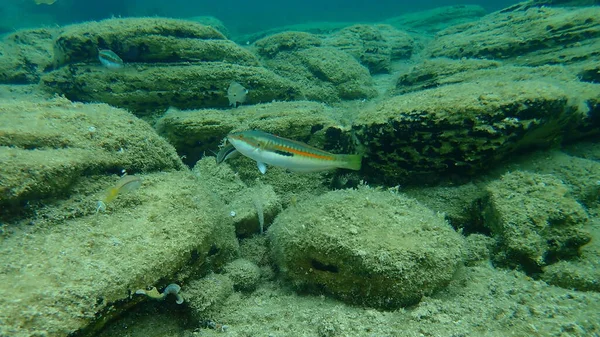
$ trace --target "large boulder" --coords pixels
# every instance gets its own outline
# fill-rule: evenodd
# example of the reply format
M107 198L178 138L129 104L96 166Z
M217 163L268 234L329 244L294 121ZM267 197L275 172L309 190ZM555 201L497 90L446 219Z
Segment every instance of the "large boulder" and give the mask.
M521 11L497 12L488 16L484 19L472 23L449 28L437 34L436 38L426 47L426 54L432 57L473 58L501 59L524 65L566 64L598 59L599 52L597 46L600 42L600 7L595 6L586 8L560 8L536 7Z
M72 186L80 179L93 174L121 173L123 169L132 174L142 172L176 169L182 169L183 165L172 146L162 138L146 123L125 111L102 104L88 104L74 103L60 98L52 101L32 102L15 100L2 102L0 106L0 177L0 214L4 216L10 211L21 212L27 210L21 206L27 204L31 206L46 198L63 197L71 193Z
M61 94L72 100L88 102L102 102L128 109L140 115L162 111L171 106L184 109L208 107L230 107L227 91L232 82L238 82L248 90L246 104L294 99L298 93L297 85L260 66L258 59L249 51L228 40L214 28L190 21L159 18L126 18L84 23L66 27L54 43L54 64L57 69L43 76L42 84L48 91ZM121 69L109 69L100 65L98 58L98 49L109 49L122 58L124 65Z
M0 42L0 56L2 60L0 63L0 83L20 84L37 83L44 71L48 70L52 66L53 52L52 48L53 40L58 31L55 29L42 28L40 29L22 30L6 35Z
M196 179L187 171L173 171L139 175L143 179L141 188L119 197L108 206L105 212L95 212L95 200L115 181L102 176L79 185L67 201L37 209L36 216L22 221L28 224L26 228L18 222L4 224L17 229L13 234L4 233L0 252L2 256L0 279L3 285L0 289L0 335L17 337L32 336L65 336L84 331L90 335L116 316L139 302L143 298L130 296L137 290L155 286L161 288L170 283L183 283L189 274L196 273L205 268L209 261L226 252L217 242L227 239L234 240L233 228L220 210L222 205L207 197L210 193L207 182ZM36 168L33 162L29 169Z
M260 40L255 43L256 52L263 57L263 62L266 67L281 76L290 79L299 85L303 97L307 99L325 102L336 102L342 100L351 100L373 98L377 93L368 69L363 66L351 55L337 48L322 46L323 41L319 38L308 33L290 32L284 32Z
M599 94L598 85L573 81L569 82L551 82L532 80L518 81L506 81L483 80L443 86L393 97L360 112L354 123L353 128L359 141L365 146L366 156L363 162L363 173L373 180L382 180L393 185L403 182L436 179L443 175L463 175L475 173L489 168L518 151L536 147L546 147L566 139L572 140L590 134L598 133Z
M444 219L442 214L437 214L413 200L398 194L363 187L356 190L337 190L298 204L285 210L278 216L268 232L272 241L273 257L285 277L300 290L318 293L326 292L349 303L392 309L417 303L424 296L428 296L446 286L462 260L462 239Z
M382 73L389 73L392 67L391 63L396 60L410 58L413 52L414 42L413 38L405 32L398 30L391 26L382 24L374 25L360 24L344 28L330 35L324 40L324 44L333 47L337 48L350 54L362 64L369 69L371 74Z
M498 243L497 250L494 258L498 264L521 268L530 273L539 273L543 267L565 259L573 258L579 255L579 248L590 241L590 235L584 228L588 221L588 215L582 206L568 195L570 189L555 176L516 171L503 175L501 179L490 183L487 188L489 197L483 212L484 222Z
M42 79L42 83L49 91L61 93L71 100L90 102L102 102L128 109L139 115L145 115L172 107L183 109L214 107L226 108L231 105L226 95L229 85L234 81L243 85L248 91L246 104L294 99L300 94L296 85L287 79L281 77L262 67L237 65L221 62L208 62L195 64L163 64L128 66L118 71L111 71L98 66L82 64L69 65L47 74Z
M103 20L98 22L88 22L65 27L54 43L55 66L59 67L70 63L85 62L97 63L98 49L110 49L122 58L124 62L225 62L246 65L258 65L257 59L249 52L226 39L224 35L211 26L207 26L191 21L162 18L120 18Z
M486 14L486 10L478 5L457 5L453 6L445 6L423 11L413 12L394 17L384 20L384 22L393 26L399 29L414 31L419 31L431 34L452 26L463 24L478 20Z

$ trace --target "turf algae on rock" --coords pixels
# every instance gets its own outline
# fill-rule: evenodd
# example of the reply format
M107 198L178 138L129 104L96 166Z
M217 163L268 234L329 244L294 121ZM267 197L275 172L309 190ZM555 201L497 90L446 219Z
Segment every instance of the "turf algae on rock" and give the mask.
M597 103L599 96L598 88L593 84L574 82L550 82L539 80L507 81L490 79L443 86L393 97L360 112L353 126L358 140L368 149L362 170L372 179L380 177L389 184L409 181L435 179L443 175L469 175L489 168L518 151L549 147L566 139L572 139L599 132L593 126L600 107Z
M594 6L584 8L556 8L542 7L510 12L496 12L476 22L466 25L451 27L439 33L426 49L428 56L437 57L443 56L458 59L465 57L510 60L516 64L527 65L536 65L584 63L591 60L597 60L600 53L597 47L600 39L600 7Z
M117 173L124 169L129 173L144 172L159 170L182 169L183 165L172 146L163 139L147 124L126 111L103 104L90 104L74 103L62 98L49 101L38 102L26 101L10 101L0 102L0 179L0 216L4 216L13 211L18 213L27 209L21 206L27 203L31 207L40 200L68 195L73 186L79 179L96 174Z
M300 290L318 294L322 292L328 293L346 302L387 309L392 309L418 303L423 296L428 296L443 288L449 283L462 260L463 239L450 227L441 214L437 214L413 200L399 194L363 187L356 190L338 190L298 204L283 211L276 219L268 232L272 241L273 257L285 277Z
M248 84L247 102L251 104L292 99L299 94L296 85L289 80L281 77L262 67L239 65L221 62L207 62L194 64L150 64L124 68L117 72L108 71L93 65L68 65L45 75L41 81L47 90L61 93L69 99L90 102L101 101L115 106L129 109L141 115L171 107L182 109L217 107L228 108L227 89L233 79Z
M483 214L486 226L489 227L497 243L494 259L498 264L521 268L530 273L539 273L542 267L567 259L579 256L579 248L590 241L590 234L584 228L588 221L588 215L582 206L568 195L569 188L555 176L516 171L503 175L501 179L488 185L489 198Z
M179 279L176 275L198 271L207 260L227 252L223 249L212 248L222 235L221 230L226 227L233 238L233 228L225 216L215 210L224 206L212 198L207 183L195 178L188 170L143 174L145 185L136 192L115 200L115 206L108 213L69 215L70 207L50 205L45 210L38 210L39 217L31 219L37 223L25 233L17 232L3 239L0 250L3 262L0 266L0 282L8 286L0 287L0 335L17 337L32 336L66 336L76 331L92 333L142 299L130 297L132 291L150 286L162 287ZM86 195L77 194L72 199L86 198Z

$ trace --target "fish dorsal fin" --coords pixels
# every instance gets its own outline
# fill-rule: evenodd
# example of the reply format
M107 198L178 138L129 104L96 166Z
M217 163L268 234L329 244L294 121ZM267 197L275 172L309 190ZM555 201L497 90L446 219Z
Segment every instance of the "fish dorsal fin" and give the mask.
M265 163L261 162L258 162L257 160L257 166L259 170L262 174L265 174L267 170L267 167Z

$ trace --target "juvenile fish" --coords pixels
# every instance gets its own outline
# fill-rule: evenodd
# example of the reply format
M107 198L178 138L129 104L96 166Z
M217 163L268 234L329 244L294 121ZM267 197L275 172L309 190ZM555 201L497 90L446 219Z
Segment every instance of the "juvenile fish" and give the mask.
M349 154L334 154L315 148L304 143L280 137L257 130L251 130L229 134L227 137L228 141L242 154L257 161L257 165L260 172L264 174L267 169L266 164L282 167L294 172L315 172L339 168L354 170L360 170L362 157L361 155Z
M103 202L108 203L115 199L119 194L123 194L128 193L135 190L141 186L142 181L139 177L132 175L126 175L118 180L115 185L107 190Z
M229 106L234 105L232 106L237 107L238 102L239 103L241 104L245 102L248 92L248 90L239 83L234 81L230 83L230 84L227 91L227 97L229 101Z
M135 190L141 186L142 181L139 177L132 175L125 175L119 179L116 184L107 190L102 200L97 200L97 205L96 212L102 211L106 211L106 204L114 200L119 194L123 194L128 193Z
M115 69L122 68L124 63L122 59L115 53L112 51L107 49L103 49L98 51L98 58L102 65L108 68Z
M220 149L218 153L216 155L216 160L217 164L219 164L230 158L233 158L240 154L239 153L232 144L228 143Z

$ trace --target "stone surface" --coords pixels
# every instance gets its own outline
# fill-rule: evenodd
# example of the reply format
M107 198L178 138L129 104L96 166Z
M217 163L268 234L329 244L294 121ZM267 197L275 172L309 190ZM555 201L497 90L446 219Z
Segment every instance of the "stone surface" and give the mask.
M228 107L227 90L232 81L240 82L249 92L245 104L295 99L299 92L297 85L260 66L258 58L248 50L227 39L214 28L190 21L159 18L126 18L84 23L65 27L54 43L54 63L57 69L45 75L42 82L47 91L63 95L72 100L88 102L102 102L128 109L139 115L154 113L173 107L184 109L207 107ZM110 49L123 59L124 65L122 69L109 69L100 65L98 58L98 49Z
M461 263L462 239L448 224L441 214L436 214L413 200L397 194L363 187L356 190L338 190L298 204L285 210L278 216L268 232L272 241L273 257L285 277L299 289L318 294L324 292L351 303L390 309L417 303L424 296L428 296L446 286Z
M333 102L344 100L364 99L375 97L374 83L367 68L363 67L354 57L338 48L323 46L321 39L308 33L290 32L284 32L260 40L255 43L257 51L263 58L263 62L266 67L281 76L289 79L300 85L303 98L324 102Z
M215 28L191 21L162 18L120 18L103 20L98 22L88 22L65 27L56 40L54 46L55 63L57 67L72 63L83 62L99 64L98 59L98 49L107 49L111 50L121 57L125 63L134 62L226 62L245 65L258 65L257 59L249 52L228 40Z
M426 47L426 54L432 57L448 57L458 59L465 57L509 60L515 64L528 65L563 64L576 63L591 60L597 60L600 55L600 51L597 47L600 37L600 7L569 9L563 8L535 7L522 11L498 12L489 15L476 22L451 28L439 33L433 41Z
M490 230L498 245L494 257L496 263L513 267L519 267L530 273L540 272L542 267L555 263L560 260L572 258L579 255L579 248L590 241L590 235L584 228L588 221L588 216L583 207L568 195L569 189L562 181L553 176L520 171L503 174L501 179L488 184L489 199L483 213L485 224Z
M281 210L281 201L279 195L275 193L272 186L260 183L249 186L244 182L240 178L228 165L223 164L217 165L214 157L205 157L195 164L193 171L199 179L205 179L209 178L214 186L214 195L218 197L226 206L224 212L230 219L234 226L237 237L243 238L261 233L260 216L263 219L262 232L266 230L276 216Z
M440 178L440 173L447 176L453 174L466 175L488 169L517 151L548 146L559 142L563 139L575 139L598 132L597 116L600 112L598 88L595 84L576 82L551 82L532 80L508 81L480 80L482 81L454 84L393 97L363 109L354 121L353 128L359 141L365 148L366 153L361 172L374 181L379 177L391 185L406 182L409 175L411 182Z
M198 320L203 320L210 319L211 315L218 311L226 302L227 298L233 294L234 290L234 283L228 276L220 274L212 273L203 278L195 280L189 283L186 288L182 291L182 295L186 300L191 310L191 314Z
M537 80L551 82L577 82L584 79L583 73L579 75L569 68L559 65L548 65L536 67L512 65L508 62L503 62L481 59L466 59L457 60L445 58L431 58L424 61L412 67L406 72L399 76L396 86L396 93L400 94L457 83L470 82L477 82L483 79L495 79L501 81L512 81ZM589 75L593 76L593 68L588 67ZM591 80L583 82L595 82Z
M258 55L267 58L272 58L281 52L288 52L301 50L313 47L318 47L322 45L322 39L316 35L305 32L288 31L271 35L257 41L253 45Z
M128 109L139 115L144 115L171 107L186 109L209 107L228 107L227 89L232 81L237 81L249 90L245 104L292 99L300 94L297 86L289 80L281 77L262 67L238 65L220 62L207 62L198 64L176 65L157 64L153 65L131 65L117 71L111 71L102 67L90 65L68 65L45 75L41 81L47 90L65 95L69 99L88 102L102 102Z
M413 38L405 32L396 29L389 25L372 25L360 24L347 27L329 35L324 41L324 45L334 47L350 54L363 65L369 69L371 74L384 73L390 73L392 66L392 61L410 58L413 52L414 44Z
M47 198L68 196L72 191L72 185L82 178L93 174L121 174L122 169L131 174L161 170L182 169L183 165L172 146L159 136L155 132L149 125L125 111L102 104L89 104L73 103L65 99L57 99L52 101L31 102L15 100L0 102L0 182L0 215L5 216L9 213L26 211L22 206L30 202L37 203Z
M44 71L48 70L52 66L53 52L52 48L53 40L59 30L43 28L17 31L7 35L0 41L0 56L2 61L0 63L0 83L20 84L37 83Z
M0 267L0 280L4 286L0 287L0 336L65 336L77 333L92 335L111 319L143 300L141 296L130 296L135 290L155 286L161 289L169 283L181 283L185 279L175 276L178 272L191 273L206 267L207 260L225 251L216 244L223 235L219 228L228 228L232 239L234 229L221 212L215 211L223 208L210 197L209 181L197 180L187 171L172 171L140 175L144 181L139 189L120 196L108 206L105 212L95 213L95 202L112 183L105 177L97 177L79 185L67 201L36 208L37 217L24 220L30 224L24 227L18 223L8 223L9 227L18 228L13 234L4 232L0 249L2 260Z
M398 29L415 30L430 33L434 33L449 27L466 23L476 21L486 14L486 10L480 6L476 5L458 5L454 6L446 6L418 12L410 13L384 20L385 23L390 24Z
M245 259L237 259L224 266L224 274L231 279L235 290L242 291L246 291L246 292L255 290L259 283L261 275L260 268L254 263Z
M469 59L455 60L447 58L434 58L427 59L409 69L409 71L400 75L397 82L397 93L406 93L436 87L447 84L464 82L465 78L455 79L457 74L463 74L472 80L482 78L476 74L477 70L484 69L497 68L502 65L500 62L487 60L475 59Z

